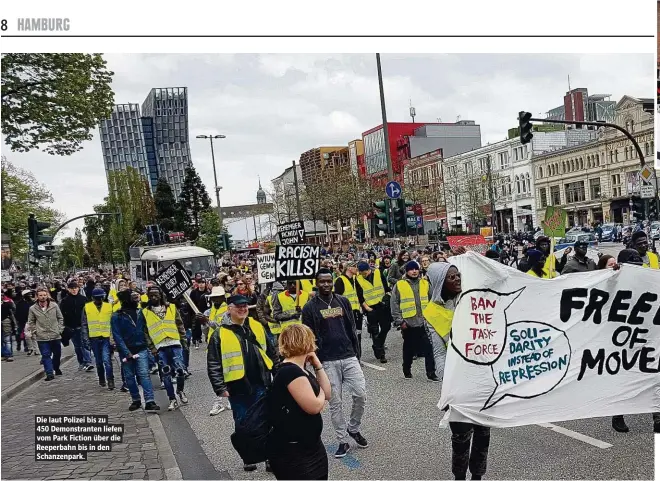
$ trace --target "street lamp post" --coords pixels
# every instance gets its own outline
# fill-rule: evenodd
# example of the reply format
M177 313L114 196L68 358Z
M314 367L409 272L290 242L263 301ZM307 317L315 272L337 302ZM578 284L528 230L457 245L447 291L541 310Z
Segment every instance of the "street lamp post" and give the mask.
M215 189L217 204L218 214L220 227L222 231L222 225L223 223L219 192L222 187L219 187L218 184L214 152L213 139L223 139L227 136L219 134L220 135L197 135L196 138L201 139L209 139L210 141L212 157L212 161L214 176Z

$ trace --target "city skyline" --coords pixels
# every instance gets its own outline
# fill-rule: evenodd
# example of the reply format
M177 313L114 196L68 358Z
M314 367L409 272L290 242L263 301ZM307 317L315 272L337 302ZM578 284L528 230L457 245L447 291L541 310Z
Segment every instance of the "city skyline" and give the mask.
M381 123L375 60L375 55L333 55L327 54L293 55L201 55L187 54L165 55L107 54L108 67L116 73L113 83L116 104L135 102L154 87L188 87L190 157L213 199L213 176L209 143L194 139L195 134L208 133L225 134L227 138L214 144L222 205L254 204L260 174L266 190L270 190L270 180L277 177L307 150L324 145L345 145ZM532 54L382 55L383 71L389 122L410 122L408 111L411 100L419 123L454 122L458 117L473 120L481 126L482 145L505 139L508 129L516 125L516 115L520 109L542 114L561 104L568 87L566 76L571 75L571 87L587 87L590 93L610 93L615 101L626 95L650 98L649 54L609 55L605 54L567 55ZM8 152L7 157L18 166L32 170L39 181L47 184L55 198L54 206L70 217L86 213L107 194L100 141L97 133L82 151L66 158L54 158L37 151L24 154ZM242 227L231 233L242 238Z

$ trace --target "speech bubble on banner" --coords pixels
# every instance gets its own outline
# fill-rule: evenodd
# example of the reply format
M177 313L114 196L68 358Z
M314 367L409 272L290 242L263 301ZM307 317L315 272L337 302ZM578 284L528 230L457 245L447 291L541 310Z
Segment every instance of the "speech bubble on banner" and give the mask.
M483 406L482 411L491 408L506 397L529 399L548 393L561 383L567 374L571 358L571 349L570 342L564 331L546 323L534 321L519 321L507 325L506 345L503 353L491 367L496 385L492 393Z

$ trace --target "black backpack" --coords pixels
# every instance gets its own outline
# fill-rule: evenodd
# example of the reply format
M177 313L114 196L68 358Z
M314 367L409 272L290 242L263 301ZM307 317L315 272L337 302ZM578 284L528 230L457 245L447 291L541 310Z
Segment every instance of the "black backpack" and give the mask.
M273 406L270 386L264 395L257 400L247 411L244 417L236 426L236 430L231 436L231 441L234 448L240 456L245 464L255 464L266 461L269 457L271 442L274 426L286 421L284 417L289 413L287 406Z

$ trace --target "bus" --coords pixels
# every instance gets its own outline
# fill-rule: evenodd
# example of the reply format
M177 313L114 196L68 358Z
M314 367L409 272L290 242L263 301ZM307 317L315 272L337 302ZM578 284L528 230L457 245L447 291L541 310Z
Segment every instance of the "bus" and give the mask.
M215 275L216 263L213 253L206 249L194 246L177 244L177 245L135 247L130 249L130 263L131 279L135 280L143 290L147 281L154 281L157 274L161 269L167 267L178 260L185 269L189 271L191 278L194 274L201 273L206 278Z

